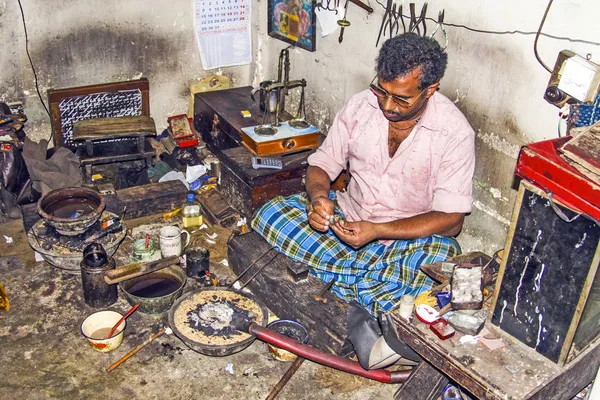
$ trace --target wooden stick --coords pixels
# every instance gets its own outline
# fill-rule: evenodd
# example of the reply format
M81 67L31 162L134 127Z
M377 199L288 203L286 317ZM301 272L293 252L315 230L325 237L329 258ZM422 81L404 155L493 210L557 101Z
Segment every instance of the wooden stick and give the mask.
M294 362L289 368L276 385L272 390L266 399L267 400L272 400L276 398L276 397L283 388L299 368L305 360L305 358L298 356Z
M150 273L154 272L172 265L179 264L180 261L178 256L173 256L147 263L139 263L135 262L120 267L113 270L109 270L104 273L104 279L107 284L114 284Z
M108 372L112 371L135 354L144 347L163 334L170 328L166 326L147 339L142 343L128 353L116 362L110 365L107 369Z

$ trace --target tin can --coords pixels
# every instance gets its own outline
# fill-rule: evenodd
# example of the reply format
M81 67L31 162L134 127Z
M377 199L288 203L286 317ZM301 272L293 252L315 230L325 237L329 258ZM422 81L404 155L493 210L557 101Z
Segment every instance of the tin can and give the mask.
M110 285L105 282L104 277L104 272L115 268L116 264L113 258L108 256L102 245L98 243L92 243L84 248L83 259L80 264L82 281L83 295L85 303L90 306L96 308L101 308L109 306L116 302L118 296L117 285Z
M186 261L186 275L191 278L203 278L209 272L210 258L210 254L208 249L201 247L192 249L185 251Z

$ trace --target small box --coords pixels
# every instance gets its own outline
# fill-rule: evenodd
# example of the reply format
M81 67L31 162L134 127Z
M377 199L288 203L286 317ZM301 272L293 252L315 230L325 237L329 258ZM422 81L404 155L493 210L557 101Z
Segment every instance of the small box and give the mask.
M251 118L252 116L252 114L247 110L243 110L239 113L241 113L242 117L247 118Z

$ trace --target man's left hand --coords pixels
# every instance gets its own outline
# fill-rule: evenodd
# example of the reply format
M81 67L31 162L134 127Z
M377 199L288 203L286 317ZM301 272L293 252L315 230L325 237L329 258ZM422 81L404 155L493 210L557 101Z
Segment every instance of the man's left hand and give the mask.
M357 249L370 242L377 239L376 227L374 223L365 221L349 222L342 220L331 225L330 227L335 234L344 242L354 248Z

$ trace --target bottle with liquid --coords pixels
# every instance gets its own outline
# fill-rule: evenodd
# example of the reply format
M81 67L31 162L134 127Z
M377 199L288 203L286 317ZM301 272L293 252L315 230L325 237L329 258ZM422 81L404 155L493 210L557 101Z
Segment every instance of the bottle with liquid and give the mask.
M195 201L195 196L192 192L187 195L187 201L183 205L182 209L183 225L184 229L189 230L187 231L193 230L199 227L203 224L203 218L200 207L199 203Z

